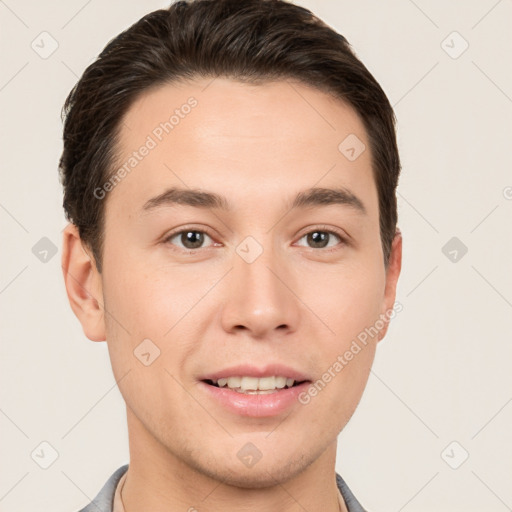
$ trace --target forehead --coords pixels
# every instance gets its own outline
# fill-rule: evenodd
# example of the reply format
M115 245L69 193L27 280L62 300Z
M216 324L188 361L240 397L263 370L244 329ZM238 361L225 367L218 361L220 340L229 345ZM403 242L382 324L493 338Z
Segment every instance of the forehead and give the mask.
M210 140L213 147L216 140L225 137L243 142L258 144L260 140L286 141L288 146L280 148L281 152L291 149L306 140L311 144L331 145L335 151L340 138L351 133L366 137L364 128L354 109L345 103L309 86L287 80L264 83L258 86L219 77L213 79L202 79L191 82L160 85L143 92L127 112L123 120L122 139L123 146L134 146L139 141L132 138L139 132L151 134L158 139L162 135L169 143L180 135L199 138L203 144ZM172 125L171 131L160 134L158 128L168 122Z
M162 192L164 187L198 187L225 192L244 200L267 197L288 190L295 195L296 191L316 186L342 186L376 201L376 193L371 168L370 150L364 126L353 108L323 92L296 82L286 81L269 82L261 85L250 85L219 77L214 79L203 79L186 83L166 84L144 92L134 103L123 118L120 131L117 168L124 166L126 172L110 195L128 197L140 205L150 197Z

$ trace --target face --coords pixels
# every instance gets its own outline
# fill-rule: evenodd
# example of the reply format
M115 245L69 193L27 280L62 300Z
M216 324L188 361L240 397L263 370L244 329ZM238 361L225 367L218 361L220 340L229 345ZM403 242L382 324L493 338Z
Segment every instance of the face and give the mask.
M354 412L366 384L378 340L384 335L383 317L393 306L399 269L399 241L395 242L388 270L384 266L379 227L378 195L371 167L369 143L362 123L351 108L312 88L283 81L254 86L219 78L178 85L166 85L145 93L126 113L119 143L119 166L128 165L107 188L102 274L91 277L105 308L81 321L85 330L104 331L116 380L127 405L130 440L198 472L238 486L255 487L290 478L314 463L333 443ZM380 333L354 345L362 331L376 325ZM356 157L340 143L351 135ZM296 380L293 386L275 391L274 386L284 386L282 377ZM261 394L251 393L257 387L272 388ZM247 390L221 388L220 384Z

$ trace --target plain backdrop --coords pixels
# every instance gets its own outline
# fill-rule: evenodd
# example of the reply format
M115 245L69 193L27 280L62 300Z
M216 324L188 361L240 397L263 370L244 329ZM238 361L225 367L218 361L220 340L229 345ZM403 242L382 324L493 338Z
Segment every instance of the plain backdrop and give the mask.
M404 305L378 349L372 375L358 410L339 437L337 469L365 507L374 512L479 511L512 511L512 341L511 337L512 299L512 176L511 156L512 114L511 32L512 4L511 0L415 0L365 1L298 0L345 36L387 93L396 111L403 171L398 191L400 225L404 238L404 258L397 299ZM129 461L124 403L113 379L106 344L87 341L67 302L60 268L61 232L65 224L57 166L62 147L61 107L72 86L109 40L149 11L168 6L168 2L125 0L52 0L47 2L0 0L1 45L0 86L1 173L0 216L2 242L0 288L1 323L0 416L0 511L18 512L33 510L60 512L78 510L94 497L114 470Z

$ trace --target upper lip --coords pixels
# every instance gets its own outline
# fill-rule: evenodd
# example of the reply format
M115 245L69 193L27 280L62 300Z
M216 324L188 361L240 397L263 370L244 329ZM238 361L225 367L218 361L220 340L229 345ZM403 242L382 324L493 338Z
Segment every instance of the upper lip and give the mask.
M237 376L241 377L246 376L260 378L274 376L282 376L293 379L298 382L311 380L305 374L288 366L277 363L258 367L247 364L243 364L226 368L221 370L210 373L202 377L200 380L209 380L216 381L222 378L225 378Z

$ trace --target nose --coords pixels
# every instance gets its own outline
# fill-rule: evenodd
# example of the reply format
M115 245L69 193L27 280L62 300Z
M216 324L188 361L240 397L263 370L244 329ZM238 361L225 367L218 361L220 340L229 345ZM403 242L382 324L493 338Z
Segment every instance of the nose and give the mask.
M233 268L229 275L225 290L226 296L222 313L222 326L226 332L233 333L244 330L254 338L270 338L296 331L301 317L300 312L300 300L297 295L297 276L283 258L276 256L275 252L270 249L264 249L257 259L251 262L245 259L235 252L233 256Z

